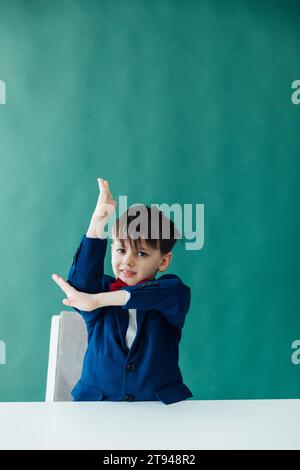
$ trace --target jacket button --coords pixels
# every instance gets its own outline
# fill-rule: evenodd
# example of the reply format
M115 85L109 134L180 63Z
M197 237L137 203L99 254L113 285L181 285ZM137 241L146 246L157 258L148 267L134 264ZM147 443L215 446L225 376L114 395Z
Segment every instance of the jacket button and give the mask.
M131 372L135 371L136 369L136 365L133 363L128 363L127 366L127 370Z
M131 402L134 401L134 396L130 394L126 394L128 395L124 395L126 396L124 397L125 401Z

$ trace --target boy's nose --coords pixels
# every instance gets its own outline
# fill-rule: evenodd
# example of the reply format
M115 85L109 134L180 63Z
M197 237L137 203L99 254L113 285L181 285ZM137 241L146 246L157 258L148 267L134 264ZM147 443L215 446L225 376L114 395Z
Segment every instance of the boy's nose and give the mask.
M129 254L125 257L124 263L126 264L124 265L133 266L134 262L133 261L133 256Z

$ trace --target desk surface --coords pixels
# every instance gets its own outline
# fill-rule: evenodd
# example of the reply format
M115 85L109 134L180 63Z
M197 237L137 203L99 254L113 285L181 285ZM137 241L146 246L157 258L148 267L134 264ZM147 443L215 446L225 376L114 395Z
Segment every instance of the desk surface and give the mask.
M300 400L244 400L208 401L188 400L167 406L159 402L102 402L28 403L0 403L0 449L102 449L113 450L117 449L174 450L184 449L188 450L197 449L300 449Z

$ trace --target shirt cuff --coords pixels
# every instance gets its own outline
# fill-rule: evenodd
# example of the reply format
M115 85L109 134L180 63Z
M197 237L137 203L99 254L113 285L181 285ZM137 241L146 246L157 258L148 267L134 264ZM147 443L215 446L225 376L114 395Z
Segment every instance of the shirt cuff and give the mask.
M126 304L128 302L131 296L131 293L129 291L125 290L126 294Z

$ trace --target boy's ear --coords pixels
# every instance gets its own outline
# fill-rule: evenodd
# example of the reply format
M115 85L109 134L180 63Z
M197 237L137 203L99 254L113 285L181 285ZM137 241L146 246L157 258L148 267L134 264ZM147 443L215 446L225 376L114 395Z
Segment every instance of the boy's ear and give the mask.
M164 255L163 256L162 260L160 264L159 269L160 272L164 272L168 267L171 261L173 254L172 252L169 252Z

